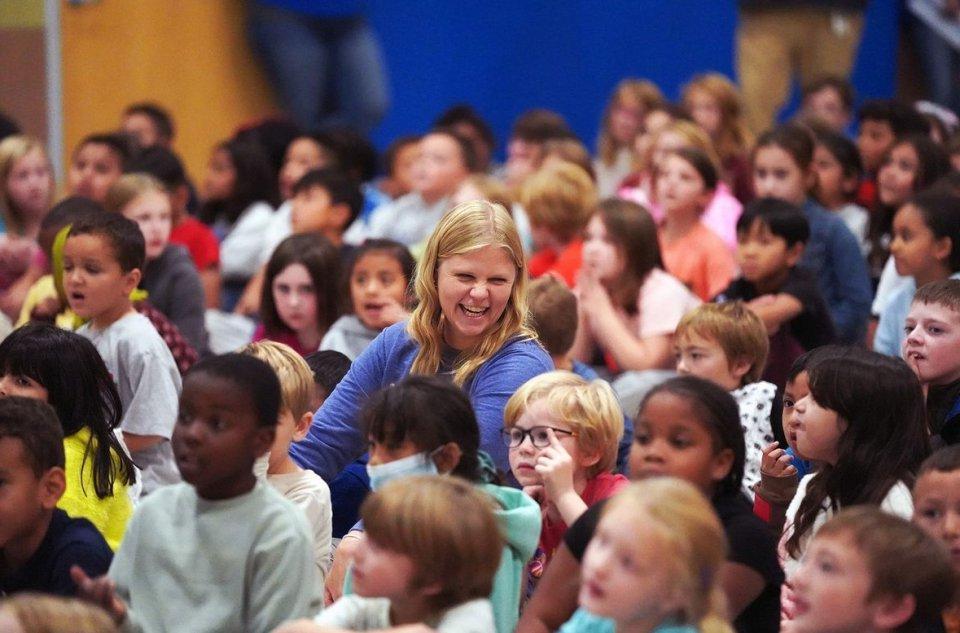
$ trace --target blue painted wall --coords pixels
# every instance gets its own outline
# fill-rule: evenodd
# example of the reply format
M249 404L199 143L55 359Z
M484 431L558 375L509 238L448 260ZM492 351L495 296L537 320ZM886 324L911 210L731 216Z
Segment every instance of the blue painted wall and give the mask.
M677 98L683 84L695 73L715 70L733 77L736 9L734 0L374 0L368 4L370 18L381 39L390 78L392 107L372 138L381 148L398 135L426 131L433 119L448 106L460 101L473 104L492 125L502 146L515 116L532 107L547 107L559 111L592 149L599 120L610 91L623 76L647 78L657 83L669 98ZM853 79L860 97L884 97L894 94L899 12L899 0L871 0L867 14L867 24Z

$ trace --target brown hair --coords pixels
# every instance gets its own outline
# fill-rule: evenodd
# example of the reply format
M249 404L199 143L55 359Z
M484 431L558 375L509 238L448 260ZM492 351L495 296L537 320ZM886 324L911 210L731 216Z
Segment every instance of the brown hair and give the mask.
M608 290L615 304L621 307L630 315L636 314L639 291L651 270L663 267L656 225L649 212L638 204L617 198L609 198L600 202L595 211L604 224L608 236L614 243L624 261L624 272L608 286Z
M666 102L659 88L651 81L632 78L626 78L618 83L605 109L597 146L597 154L603 164L610 166L614 163L617 151L617 145L609 130L612 111L621 101L632 101L641 111L640 117L641 121L649 111L663 106Z
M753 136L748 130L742 116L741 96L735 84L722 74L716 73L706 73L693 78L683 89L683 102L688 107L692 93L699 90L707 94L715 100L720 110L720 125L714 141L716 149L722 161L731 157L745 155L753 141Z
M947 279L931 282L924 285L919 288L914 295L912 303L932 304L941 306L960 314L960 280L949 278Z
M529 217L531 224L543 226L555 233L560 240L567 242L579 234L589 221L591 210L596 203L597 197L595 185L586 172L575 164L566 162L561 162L542 168L529 177L524 184L521 194L520 201Z
M297 420L311 409L311 402L315 392L315 385L312 371L304 359L288 345L273 341L263 340L246 345L237 352L257 358L265 362L276 373L281 389L281 411L286 410Z
M702 304L682 317L675 330L675 340L678 341L692 333L714 341L721 347L729 365L740 358L750 361L750 370L743 376L741 385L749 384L760 380L769 352L769 339L765 328L758 316L738 300L724 303L712 303Z
M534 281L528 286L528 303L532 324L542 345L551 356L563 356L569 352L575 340L578 323L577 301L575 296L564 283L551 275L546 275Z
M550 139L544 144L542 165L550 158L576 165L589 175L592 181L597 182L592 158L586 147L578 140L574 138Z
M108 212L122 213L124 208L143 194L154 192L164 194L168 193L167 189L161 181L153 176L145 173L123 174L108 190L104 202L104 207Z

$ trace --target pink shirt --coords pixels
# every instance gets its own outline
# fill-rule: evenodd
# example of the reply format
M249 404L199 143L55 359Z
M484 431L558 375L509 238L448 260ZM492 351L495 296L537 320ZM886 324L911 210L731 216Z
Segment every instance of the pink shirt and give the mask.
M742 212L743 206L725 183L719 182L713 197L700 218L701 222L720 237L731 251L735 251L737 245L736 232L736 224ZM650 200L649 196L642 187L629 188L625 187L620 189L619 196L624 199L635 202L648 209L656 223L660 224L664 217L664 211L660 205Z

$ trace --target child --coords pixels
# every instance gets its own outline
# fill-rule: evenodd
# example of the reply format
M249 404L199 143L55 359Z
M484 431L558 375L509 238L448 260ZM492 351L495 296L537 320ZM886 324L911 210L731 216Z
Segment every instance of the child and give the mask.
M161 486L179 481L169 440L176 417L176 403L181 383L179 372L170 351L149 320L135 311L131 303L130 294L140 281L145 249L143 236L135 223L114 213L85 217L74 224L64 245L63 262L65 292L71 309L81 318L90 320L77 331L93 342L117 385L123 407L122 429L125 442L133 459L143 470L143 495L149 494Z
M861 160L855 145L843 135L833 132L823 131L816 134L816 145L814 153L813 168L817 175L817 183L814 192L818 203L841 218L858 241L864 258L869 254L870 244L868 240L869 216L868 211L854 202L858 183L862 174Z
M679 149L667 155L658 171L656 184L657 200L663 207L665 215L659 230L661 252L666 271L675 276L704 301L708 301L727 286L735 274L735 264L729 251L721 239L701 222L701 216L716 191L718 178L715 166L703 152L693 149Z
M583 555L583 576L579 594L580 610L560 629L561 633L639 631L685 633L730 630L720 605L724 603L719 584L727 547L722 528L707 499L689 483L673 479L660 479L633 484L605 507L594 537Z
M580 234L585 226L596 203L596 189L588 174L572 163L563 162L542 168L527 179L521 192L520 201L530 221L535 251L528 263L531 277L535 278L551 272L557 274L571 287L575 284L582 259L582 242Z
M774 420L777 386L761 380L769 349L769 342L763 322L740 301L718 304L704 304L685 315L678 324L675 335L678 374L693 375L713 382L731 393L738 405L746 449L743 485L747 497L753 499L753 487L759 482L762 449L774 441L773 427L779 426L779 419Z
M122 627L152 631L181 629L186 617L194 630L269 631L288 619L313 615L319 607L310 533L301 511L253 474L254 461L269 449L274 440L281 399L280 385L275 374L263 361L236 353L205 359L192 368L186 377L173 439L177 463L185 482L165 488L140 503L107 577L92 578L74 567L73 574L82 597L106 609ZM143 568L145 559L154 562L148 571Z
M812 542L801 566L791 577L795 603L789 630L804 633L818 633L826 631L856 631L871 633L890 631L928 631L928 626L939 620L940 613L951 601L957 588L957 579L944 549L922 530L904 520L871 507L859 507L845 510L823 525Z
M7 633L119 633L119 630L106 612L99 608L76 599L62 598L38 594L21 594L3 600L0 604L0 631Z
M477 173L489 174L499 166L493 163L493 154L497 148L497 142L493 131L489 124L470 104L460 103L452 106L439 115L433 122L433 127L450 127L467 139L473 147L477 158Z
M623 79L616 86L605 110L597 145L597 156L593 164L593 168L597 176L597 189L599 197L604 198L615 195L620 183L632 170L634 161L633 152L633 141L642 128L645 116L650 110L663 104L664 98L658 87L650 81L634 79Z
M857 203L870 210L875 206L877 190L877 173L883 159L897 138L911 134L926 134L928 130L923 118L910 107L888 100L870 100L863 103L858 112L859 127L856 142L862 160L865 176L861 182L857 197Z
M133 152L126 137L120 134L90 134L80 142L73 154L68 172L69 194L83 196L102 204L111 185L124 173L127 162L131 159Z
M411 192L413 188L413 178L416 163L419 157L419 145L420 137L415 135L397 137L387 148L383 154L385 177L379 180L377 184L378 188L391 199L397 199Z
M286 345L269 341L261 341L242 348L239 352L265 361L277 375L281 389L281 403L276 436L270 451L266 479L282 495L302 509L312 530L317 577L322 588L329 565L331 554L331 507L330 490L325 482L317 475L296 465L289 456L289 446L305 436L311 422L314 410L311 405L316 393L312 373L303 358Z
M515 192L519 191L527 178L539 169L543 160L543 145L551 139L576 138L564 118L555 112L544 109L532 109L521 114L514 122L507 148L507 160L504 166L504 183Z
M150 304L166 315L193 347L203 356L207 351L207 336L204 324L204 297L201 279L186 250L169 243L172 226L171 199L162 182L145 174L128 174L121 177L108 191L105 206L108 211L121 214L137 223L144 236L146 259L139 287L147 291Z
M479 451L479 431L475 415L465 394L442 378L417 376L408 378L374 394L366 404L362 417L363 428L370 443L369 475L372 487L377 492L394 480L418 474L449 474L471 482L494 502L494 512L504 538L500 563L490 594L498 633L511 633L517 623L524 567L534 553L541 524L539 506L518 489L486 483L497 478L488 458ZM341 594L343 574L359 533L355 531L344 539L337 552L327 584L327 596L334 598Z
M846 343L860 343L865 335L872 294L868 272L856 240L841 219L827 212L810 198L808 193L815 181L815 173L811 168L814 152L814 142L810 131L796 124L786 124L764 133L759 138L753 154L754 189L757 196L778 198L801 208L809 224L809 237L799 264L807 269L817 280L821 295L827 304L839 341Z
M63 434L55 412L50 406L34 399L10 397L0 400L0 470L3 474L4 492L0 508L0 593L10 594L28 591L70 596L77 590L69 574L71 567L78 567L90 574L103 574L111 564L112 552L96 528L84 518L72 518L63 510L56 507L66 485Z
M453 478L418 476L391 482L368 498L361 509L365 530L354 555L354 582L357 595L343 597L315 618L315 626L297 622L277 631L286 633L339 630L362 631L422 623L441 633L493 633L497 630L488 596L497 570L503 541L488 497L467 482Z
M627 481L623 475L611 473L615 465L619 440L623 433L623 415L616 397L608 384L600 380L589 382L569 372L553 370L527 381L509 400L505 408L503 438L509 449L508 455L512 474L526 492L541 505L544 518L537 553L529 566L529 596L560 543L564 532L590 506L623 488Z
M599 204L584 233L583 266L576 291L579 299L579 319L572 356L590 364L599 348L611 372L669 369L672 359L672 334L682 315L699 304L699 300L677 279L663 270L655 225L646 210L633 203L610 198Z
M811 124L825 126L830 134L844 135L852 120L855 96L853 87L846 78L833 75L828 75L809 83L802 88L801 115L802 119Z
M137 470L117 435L122 415L120 397L100 355L90 342L81 336L47 324L28 324L16 330L0 344L0 397L17 396L30 397L50 403L57 413L64 436L66 491L57 505L72 516L90 519L114 551L118 547L133 511L128 488L135 483Z
M256 273L263 244L265 230L271 219L278 200L275 178L259 146L236 141L226 141L216 146L211 157L203 187L203 203L198 214L200 220L211 226L220 241L221 267L223 286L221 293L221 307L226 311L232 310L247 281Z
M736 402L723 388L697 377L681 376L657 385L646 395L636 419L629 471L631 479L640 480L663 476L676 477L694 485L710 500L723 526L730 549L722 570L722 586L736 630L741 632L772 633L778 630L780 588L783 578L776 554L776 542L770 530L752 512L742 492L744 442ZM526 609L518 632L557 628L575 608L576 593L569 579L581 572L580 563L602 512L601 503L589 509L568 531L554 561L542 579L537 591Z
M737 258L743 274L717 297L718 301L743 300L749 309L758 315L770 334L770 355L762 377L773 384L782 384L784 376L796 357L806 351L835 341L833 322L816 282L804 268L798 266L810 237L808 222L800 210L790 203L775 198L760 198L749 204L738 222L738 243Z
M320 350L335 350L343 353L351 360L355 359L373 340L385 328L408 317L407 307L409 303L415 263L407 248L401 244L390 240L368 239L354 251L348 274L352 314L341 316L327 331L320 344Z
M878 505L885 512L909 518L913 510L909 489L917 469L931 449L920 385L905 362L851 346L842 352L818 359L807 367L810 393L793 404L797 449L808 459L818 462L817 472L804 477L787 511L780 556L789 577L808 548L810 539L828 518L837 511L856 504ZM789 590L784 596L783 606L790 608Z
M753 136L748 130L742 115L741 96L736 86L725 76L719 73L707 73L693 78L683 89L683 105L688 110L693 121L706 131L712 140L720 157L720 166L729 186L738 200L745 205L753 198L749 159L749 149L753 142Z
M955 444L960 441L960 407L957 403L960 392L960 298L960 280L948 279L930 283L919 288L914 296L905 324L906 337L903 345L902 354L915 373L926 391L926 405L930 431L935 437L935 443Z
M960 198L954 195L929 191L917 195L899 209L893 220L893 239L890 245L891 254L896 266L897 274L911 278L912 283L908 283L890 298L885 309L881 314L873 345L874 350L892 356L899 356L905 336L904 325L916 289L928 283L954 277L960 277Z
M267 265L261 301L261 322L254 334L253 341L268 339L284 343L303 355L317 350L326 331L336 320L339 314L339 296L337 285L340 273L338 252L326 238L316 232L289 236L279 245Z
M121 122L121 128L123 132L133 137L142 149L150 148L157 146L167 149L171 146L175 135L174 122L169 112L159 104L148 102L130 104L124 111Z

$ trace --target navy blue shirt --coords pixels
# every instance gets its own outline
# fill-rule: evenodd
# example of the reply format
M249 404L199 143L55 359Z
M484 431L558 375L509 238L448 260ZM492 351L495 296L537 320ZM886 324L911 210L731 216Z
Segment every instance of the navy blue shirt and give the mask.
M112 561L113 553L102 536L92 523L82 518L72 518L60 509L56 509L44 538L33 556L19 569L0 578L0 593L9 594L28 591L67 596L74 596L76 587L69 574L71 566L78 565L89 577L97 577L106 574Z

